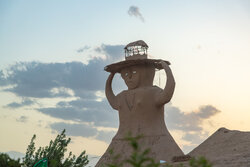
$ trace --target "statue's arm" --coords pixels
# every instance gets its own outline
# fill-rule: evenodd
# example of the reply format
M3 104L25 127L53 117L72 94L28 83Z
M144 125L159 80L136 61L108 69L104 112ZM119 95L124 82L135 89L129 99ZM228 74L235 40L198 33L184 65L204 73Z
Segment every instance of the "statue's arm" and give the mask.
M156 104L157 106L161 106L169 102L171 99L173 95L175 87L175 81L171 70L169 66L166 62L162 61L161 60L161 64L163 68L165 71L167 79L166 80L166 84L164 90L160 92L160 93L156 95Z
M112 88L112 81L115 74L116 73L111 73L108 78L106 82L105 93L108 100L110 104L113 109L118 110L118 102L117 98L114 94Z

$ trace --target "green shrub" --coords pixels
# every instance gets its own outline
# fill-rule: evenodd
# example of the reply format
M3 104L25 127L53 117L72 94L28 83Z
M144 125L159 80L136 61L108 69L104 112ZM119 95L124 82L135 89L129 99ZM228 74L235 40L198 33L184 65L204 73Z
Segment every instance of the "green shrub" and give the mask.
M20 160L20 159L15 160L15 159L10 158L8 154L4 153L0 153L0 167L21 167Z
M205 157L200 157L198 158L193 158L189 161L189 165L192 167L212 167L212 163L211 165Z
M64 160L64 155L67 150L67 147L71 140L70 138L66 138L65 131L64 129L61 134L57 135L57 136L54 141L51 140L48 146L44 147L39 147L39 148L35 153L35 145L34 141L36 137L34 134L29 145L28 146L25 157L23 159L23 166L26 167L32 167L40 160L44 158L48 158L48 166L51 167L83 167L87 165L89 161L87 155L85 155L85 151L84 151L77 157L70 152L67 158L65 159Z

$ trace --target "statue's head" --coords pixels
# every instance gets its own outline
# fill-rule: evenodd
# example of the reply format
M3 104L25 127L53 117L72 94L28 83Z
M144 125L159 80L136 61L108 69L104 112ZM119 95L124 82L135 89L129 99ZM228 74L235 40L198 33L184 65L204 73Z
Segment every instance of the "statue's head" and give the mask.
M122 69L120 72L122 77L126 84L129 90L141 87L152 86L155 73L155 68L153 65L147 64L140 64L138 65L130 66Z
M124 49L125 49L125 61L123 61L106 66L104 69L105 70L109 72L116 73L121 73L121 75L125 82L128 87L129 90L134 89L139 87L152 86L155 73L155 69L159 69L159 70L163 68L160 63L163 60L148 59L147 56L147 52L148 46L144 41L140 40L138 41L132 42L127 45ZM165 61L166 63L170 65L169 61Z

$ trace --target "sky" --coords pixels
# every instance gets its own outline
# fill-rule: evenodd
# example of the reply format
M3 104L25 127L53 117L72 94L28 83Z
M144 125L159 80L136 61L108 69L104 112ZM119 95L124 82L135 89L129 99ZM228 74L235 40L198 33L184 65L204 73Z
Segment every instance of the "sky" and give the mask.
M116 132L119 124L117 112L110 107L105 97L104 88L108 73L103 70L106 65L124 60L124 45L137 40L144 40L148 45L149 58L169 60L176 83L174 95L170 103L165 106L165 120L167 128L183 151L187 153L197 146L218 129L224 127L234 130L250 131L250 65L250 2L246 0L208 0L181 0L177 1L171 0L146 1L138 0L113 0L97 1L77 0L73 1L59 0L50 1L26 0L0 0L0 130L1 134L0 143L0 152L25 152L33 134L37 134L36 147L44 146L65 128L68 136L73 138L68 150L77 155L84 150L92 157L91 161L96 161L105 151ZM120 76L116 74L113 84L115 94L127 89ZM154 84L163 88L166 79L163 71L157 71Z

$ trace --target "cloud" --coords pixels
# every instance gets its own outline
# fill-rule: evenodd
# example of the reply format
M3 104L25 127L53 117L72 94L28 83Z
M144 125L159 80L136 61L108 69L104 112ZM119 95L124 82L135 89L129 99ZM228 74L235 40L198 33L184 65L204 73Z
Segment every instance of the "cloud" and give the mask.
M85 101L86 100L81 100L76 100L68 102L59 102L58 106L56 107L42 108L38 108L37 110L42 113L56 118L60 118L66 120L71 120L79 122L85 122L94 124L95 126L112 127L118 127L118 113L116 112L112 112L111 108L106 100L100 101L89 100Z
M191 144L185 145L184 144L183 150L184 152L188 152L190 151L196 146L201 143L204 139L208 137L209 133L203 127L203 125L204 121L209 119L222 111L219 110L215 107L211 105L204 105L200 107L197 111L188 112L188 113L183 112L177 107L170 105L172 104L168 104L166 105L165 106L165 121L167 126L169 130L175 130L180 131L183 133L182 140L188 141Z
M114 136L116 132L112 131L104 131L102 130L98 131L97 128L94 127L88 124L78 123L70 124L62 122L57 122L59 123L54 123L50 125L51 128L59 133L64 129L66 129L66 134L70 136L80 136L88 138L94 138L98 140L105 141L103 142L109 143Z
M52 117L67 120L74 121L74 124L58 123L51 124L50 127L53 131L61 132L63 129L67 129L67 133L72 136L80 136L93 138L107 142L111 140L114 135L115 131L101 131L97 130L97 127L118 127L118 113L113 111L109 105L106 99L103 98L105 82L109 74L104 71L104 67L109 64L122 60L124 55L123 51L124 45L107 45L103 44L94 48L93 54L102 55L106 56L103 58L93 55L91 60L86 64L79 62L52 63L32 62L20 62L10 66L6 71L6 75L0 70L0 81L4 91L13 93L17 96L22 98L22 102L12 102L6 106L12 108L17 108L25 106L31 106L35 103L29 98L34 98L38 101L43 98L47 98L52 99L59 96L62 100L57 103L56 106L49 107L45 104L34 109L39 112ZM113 85L115 90L121 89L121 80L116 80L117 83ZM21 118L15 119L19 122L26 122L28 118L24 116L19 117ZM62 99L73 96L75 100L67 101ZM84 47L77 51L80 52L90 49L89 47Z
M216 114L222 111L219 110L213 106L209 105L204 105L206 106L202 106L198 109L200 110L195 114L199 115L197 116L204 119L207 119Z
M7 84L6 81L4 74L2 70L0 70L0 86L3 86Z
M193 145L194 144L200 144L203 140L205 138L208 136L208 132L203 133L199 131L197 132L192 132L194 133L188 132L181 138L187 141L191 141Z
M182 112L179 108L173 106L168 104L165 109L166 113L166 123L169 129L176 130L180 130L189 132L190 131L201 131L202 129L202 122L207 119L208 119L214 115L218 114L220 111L216 108L214 106L208 105L201 106L195 113L195 111L187 113Z
M123 58L124 52L123 54L124 48L126 46L122 45L107 45L103 44L100 46L95 48L94 50L99 53L105 54L106 57L108 62L109 59L110 60L109 63L114 63L114 62L122 60L124 57Z
M128 12L129 15L132 16L136 16L134 17L139 18L143 23L144 21L144 19L141 13L140 12L139 8L136 6L130 6Z
M58 102L56 106L46 106L46 104L34 109L42 113L51 116L51 117L86 123L90 123L94 126L113 127L118 127L118 112L113 112L107 101L108 100L103 100L102 94L104 94L104 90L105 82L109 74L103 70L106 65L107 65L123 59L123 51L124 45L107 45L103 44L93 49L96 54L101 54L105 55L105 58L95 57L90 60L87 65L80 62L52 63L32 62L20 62L10 66L6 71L6 75L0 70L0 80L5 82L1 82L4 91L13 93L17 96L23 99L21 103L13 102L7 105L7 107L16 108L27 106L31 106L34 102L28 99L34 98L38 101L43 98L51 98L60 97L62 100ZM121 80L117 80L117 83L113 85L115 90L121 89ZM76 100L66 101L62 99L73 96Z
M182 149L184 153L188 153L189 152L199 145L200 144L209 136L209 134L206 130L202 129L204 130L193 132L184 132L184 134L182 138L182 140L189 142L189 144L185 144Z
M90 49L90 46L85 46L80 48L76 51L79 53L81 53L85 51L86 50Z
M17 160L18 158L21 159L25 157L25 154L20 152L14 151L10 151L6 152L11 158Z
M123 45L104 45L104 44L98 47L98 52L102 52L106 55L106 59L98 58L92 58L87 65L80 62L52 63L30 62L20 62L15 64L11 66L6 70L8 75L4 76L2 71L0 71L0 76L1 86L12 86L9 88L5 88L4 91L11 92L21 97L49 98L58 97L72 97L73 94L77 97L85 97L86 93L84 92L102 91L104 88L105 81L108 75L108 73L103 70L105 66L109 64L114 62L114 60L121 60L123 56Z
M12 109L16 108L20 108L20 107L33 105L35 102L32 100L25 98L23 98L21 102L22 103L13 102L5 106L5 107L14 108Z
M103 83L99 81L104 79L105 75L103 71L101 62L96 60L96 61L87 66L82 63L78 62L60 63L42 63L36 62L24 63L20 63L12 67L11 75L6 78L6 79L10 85L15 85L11 88L10 88L4 90L14 93L18 96L25 97L47 98L56 97L69 97L72 95L66 90L71 90L74 92L78 92L79 89L84 90L90 90L95 91L103 89ZM20 70L18 66L24 66L28 68L25 70ZM52 90L58 89L57 94Z
M103 141L107 143L110 143L113 137L115 136L116 132L114 131L98 131L98 133L96 137L97 140L99 140Z
M28 121L28 117L24 116L19 117L21 118L16 119L17 123L18 122L26 123Z
M92 137L96 135L97 133L97 129L92 127L92 126L84 124L79 124L81 123L75 124L69 124L61 122L57 122L59 123L54 123L49 126L52 128L52 129L58 131L56 132L60 132L64 129L66 129L67 136L68 135L73 136L77 136Z

